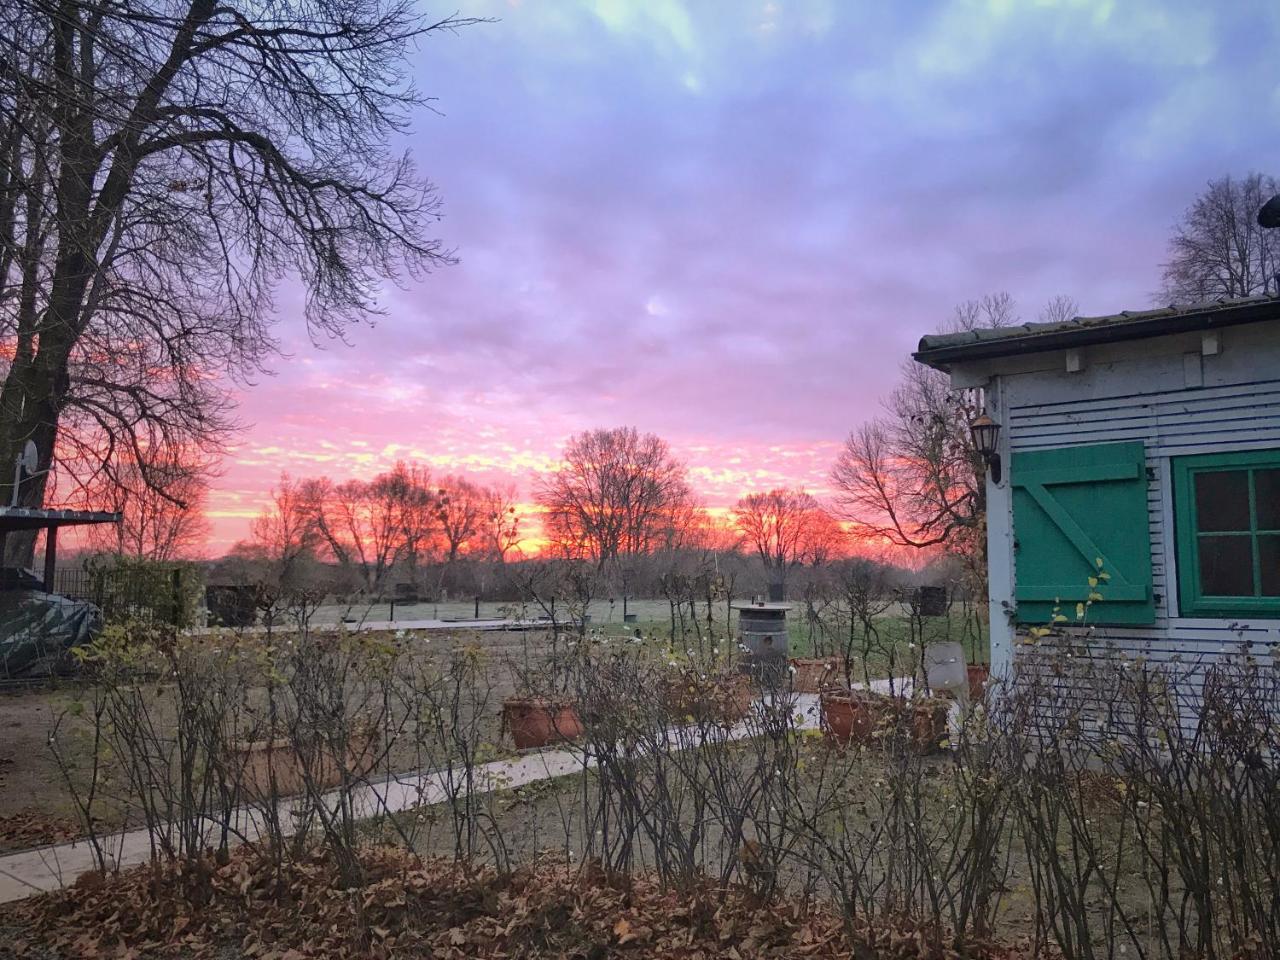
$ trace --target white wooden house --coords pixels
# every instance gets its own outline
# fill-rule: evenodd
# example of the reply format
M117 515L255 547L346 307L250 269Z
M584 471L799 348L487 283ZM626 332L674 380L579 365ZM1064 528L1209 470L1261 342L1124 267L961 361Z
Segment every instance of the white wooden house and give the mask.
M1095 639L1156 664L1174 658L1208 663L1248 646L1257 655L1280 648L1280 299L1253 299L924 337L914 358L949 374L955 387L983 389L987 413L998 425L999 482L990 470L987 480L992 659L995 672L1011 668L1018 635L1050 620L1056 605L1069 617L1090 592L1088 581L1100 567L1109 575L1097 590L1104 597L1087 612Z

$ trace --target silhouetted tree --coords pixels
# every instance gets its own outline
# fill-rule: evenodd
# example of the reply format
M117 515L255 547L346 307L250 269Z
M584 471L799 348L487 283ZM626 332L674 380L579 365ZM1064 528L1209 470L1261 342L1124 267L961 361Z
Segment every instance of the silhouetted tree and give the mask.
M672 455L666 442L652 434L642 434L630 427L586 431L571 438L566 447L562 467L540 481L536 498L545 511L545 528L554 545L565 555L592 558L602 564L627 556L647 553L668 539L691 499L683 464Z
M86 527L87 540L94 548L123 555L162 561L192 557L203 548L212 527L206 514L211 463L195 451L178 451L164 450L165 461L140 464L132 459L117 460L110 472L100 472L85 485L82 497L86 508L119 512L123 519L115 524Z
M818 558L824 560L830 557L834 549L835 525L815 498L801 489L776 488L767 492L749 494L738 501L733 512L736 525L749 547L755 550L768 572L772 594L776 600L784 597L788 571L799 564Z
M301 280L312 335L335 336L371 309L380 282L449 261L448 253L426 231L439 217L436 193L389 144L422 98L407 82L406 56L417 37L466 22L455 18L430 23L401 0L276 0L263 4L220 4L210 0L7 0L0 35L0 397L0 464L10 464L28 438L37 444L40 474L23 491L23 505L39 506L54 458L87 472L122 455L143 462L143 451L198 444L213 450L232 426L229 393L214 375L254 373L277 349L269 328L274 284L285 273ZM29 561L32 538L9 537L7 553L14 562ZM0 469L0 496L7 500L10 471Z
M422 552L420 537L429 535L418 518L437 512L439 502L434 493L415 483L411 473L400 464L395 470L379 475L370 481L350 480L335 485L325 477L304 482L304 495L319 537L334 560L342 566L358 572L364 589L374 595L380 594L393 567L404 558Z
M500 562L505 562L512 551L519 552L519 545L523 539L518 508L516 487L512 484L487 487L484 492L485 509L484 524L484 537L487 551Z
M832 469L838 512L857 526L857 534L908 548L943 549L963 559L978 591L985 593L985 463L973 446L969 425L983 410L984 399L980 390L953 390L947 374L908 360L903 366L900 383L888 397L885 414L851 431ZM1018 322L1017 305L1007 293L999 293L960 304L944 330L955 331L1005 327ZM1079 309L1070 298L1054 297L1039 317L1046 321L1061 321Z
M437 517L440 529L445 542L446 560L451 563L481 532L485 522L486 500L485 491L478 485L460 476L447 476L440 482L437 492Z
M1227 176L1209 182L1205 190L1193 202L1175 228L1169 243L1169 259L1163 270L1163 295L1168 302L1183 303L1280 293L1280 231L1264 229L1257 224L1258 209L1280 190L1280 184L1273 177L1251 172L1240 180Z

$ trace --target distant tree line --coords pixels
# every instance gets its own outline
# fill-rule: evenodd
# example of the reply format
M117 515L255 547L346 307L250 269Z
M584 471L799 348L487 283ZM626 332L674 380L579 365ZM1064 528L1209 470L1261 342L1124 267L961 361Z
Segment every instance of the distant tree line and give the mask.
M560 466L537 480L530 506L520 506L515 486L489 486L457 475L434 476L421 465L401 463L369 480L282 477L247 538L216 565L215 577L274 583L281 590L373 598L430 598L482 596L489 600L582 594L589 579L591 596L695 598L709 604L732 597L797 594L824 570L883 541L860 543L818 499L802 489L780 488L746 494L723 516L712 515L693 495L685 467L662 438L624 427L584 431L568 439Z
M442 571L463 562L501 564L517 553L524 538L514 486L486 486L457 475L432 476L423 466L402 463L368 481L352 479L337 482L327 477L296 479L282 475L267 504L252 524L250 538L237 544L216 567L223 578L270 582L285 590L307 590L371 596L438 594L444 589Z

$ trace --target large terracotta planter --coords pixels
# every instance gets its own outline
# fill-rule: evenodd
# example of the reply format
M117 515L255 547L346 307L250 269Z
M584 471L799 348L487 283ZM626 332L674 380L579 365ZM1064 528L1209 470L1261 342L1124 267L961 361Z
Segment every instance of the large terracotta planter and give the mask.
M289 736L266 740L232 742L229 746L228 764L233 778L247 795L256 799L302 793L310 780L313 788L326 789L340 784L344 773L360 778L371 770L376 759L377 736L372 730L353 733L347 745L345 760L340 768L328 744L317 743L313 750L300 755L293 740Z
M719 684L719 693L717 704L723 718L731 722L737 722L746 718L749 713L755 697L755 692L750 676L743 674L734 674L722 678Z
M892 703L887 698L858 693L838 692L825 692L820 695L822 728L831 739L840 744L852 743L870 745L875 742L878 731L882 731L893 711Z
M913 752L921 755L934 752L947 735L950 704L948 700L935 697L916 700L906 700L859 692L852 693L827 691L821 695L822 725L828 736L840 744L884 745L890 742L903 743Z
M664 692L665 705L676 721L712 722L731 725L745 719L755 698L750 676L743 674L732 674L703 678L685 673L669 679Z
M969 698L971 702L979 702L985 699L985 688L990 676L989 666L978 664L972 664L967 667Z
M835 681L839 674L839 659L835 657L823 658L793 658L790 662L794 671L791 678L792 692L810 694L820 693L825 685Z
M583 732L582 722L573 704L559 703L543 698L530 697L526 698L509 698L503 702L503 723L510 731L516 748L520 750L544 747L551 743L578 738Z

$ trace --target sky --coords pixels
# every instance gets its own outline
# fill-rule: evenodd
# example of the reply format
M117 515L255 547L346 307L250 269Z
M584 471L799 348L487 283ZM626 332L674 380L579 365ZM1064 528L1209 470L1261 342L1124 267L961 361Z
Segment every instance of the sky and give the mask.
M383 289L380 317L317 349L308 338L296 299L279 297L277 329L288 353L252 385L235 385L243 425L210 494L213 555L242 538L280 473L368 478L403 459L493 482L515 482L527 499L538 472L553 469L565 439L584 428L630 425L660 434L689 466L692 484L709 507L725 507L747 491L797 484L821 495L842 438L877 413L919 337L943 325L959 301L1008 290L1030 321L1052 295L1072 296L1085 316L1153 305L1171 226L1209 178L1280 167L1280 4L1131 0L948 0L886 3L849 0L482 0L441 5L421 0L429 14L486 17L490 22L423 39L413 57L415 80L435 109L418 111L404 145L445 203L438 234L459 261L407 286Z

